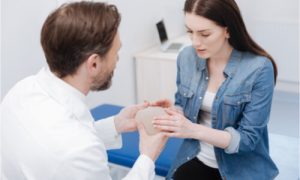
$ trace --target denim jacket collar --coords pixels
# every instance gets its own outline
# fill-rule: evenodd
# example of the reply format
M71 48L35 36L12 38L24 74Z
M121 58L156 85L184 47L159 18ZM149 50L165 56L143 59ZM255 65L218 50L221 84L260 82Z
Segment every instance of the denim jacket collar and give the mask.
M230 57L230 58L224 70L224 74L230 77L233 77L237 70L238 64L239 64L242 57L242 53L240 51L233 49L231 54Z
M228 62L224 70L224 73L226 76L233 77L237 69L238 64L239 64L242 57L242 53L240 51L233 49ZM195 63L197 64L197 69L201 70L201 71L205 70L207 66L206 65L206 60L202 59L198 57L195 59L199 62ZM196 53L195 56L198 56Z

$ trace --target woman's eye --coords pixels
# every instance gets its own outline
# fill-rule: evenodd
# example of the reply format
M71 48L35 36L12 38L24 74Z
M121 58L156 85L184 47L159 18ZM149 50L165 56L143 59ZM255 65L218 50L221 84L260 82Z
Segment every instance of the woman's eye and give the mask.
M192 34L192 31L191 30L187 30L187 33Z
M209 34L202 34L203 37L207 37L211 35Z

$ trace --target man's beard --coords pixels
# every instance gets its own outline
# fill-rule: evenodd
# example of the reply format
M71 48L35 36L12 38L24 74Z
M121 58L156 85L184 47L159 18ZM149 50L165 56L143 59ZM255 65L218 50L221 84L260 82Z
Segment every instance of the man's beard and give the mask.
M101 77L102 75L97 76L94 80L92 85L90 89L92 91L99 91L106 90L110 87L112 83L113 71L111 73L104 78Z

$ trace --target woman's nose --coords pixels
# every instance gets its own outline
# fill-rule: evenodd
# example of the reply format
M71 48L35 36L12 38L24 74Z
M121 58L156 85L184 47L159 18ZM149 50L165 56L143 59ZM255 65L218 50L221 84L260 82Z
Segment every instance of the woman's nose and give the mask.
M194 47L198 47L202 45L201 39L198 37L194 35L193 34L191 38L192 44Z

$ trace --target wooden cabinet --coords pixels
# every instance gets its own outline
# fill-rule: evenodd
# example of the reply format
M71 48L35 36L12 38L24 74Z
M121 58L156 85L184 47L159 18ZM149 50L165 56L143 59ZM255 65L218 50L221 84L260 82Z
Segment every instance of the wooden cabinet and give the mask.
M177 73L176 64L176 60L179 52L162 52L159 46L157 46L135 55L136 82L137 96L137 103L143 102L144 100L153 101L163 98L168 98L174 101L174 97L176 90L176 71ZM188 46L189 42L189 38L185 35L174 40L173 42L179 42L183 43Z

